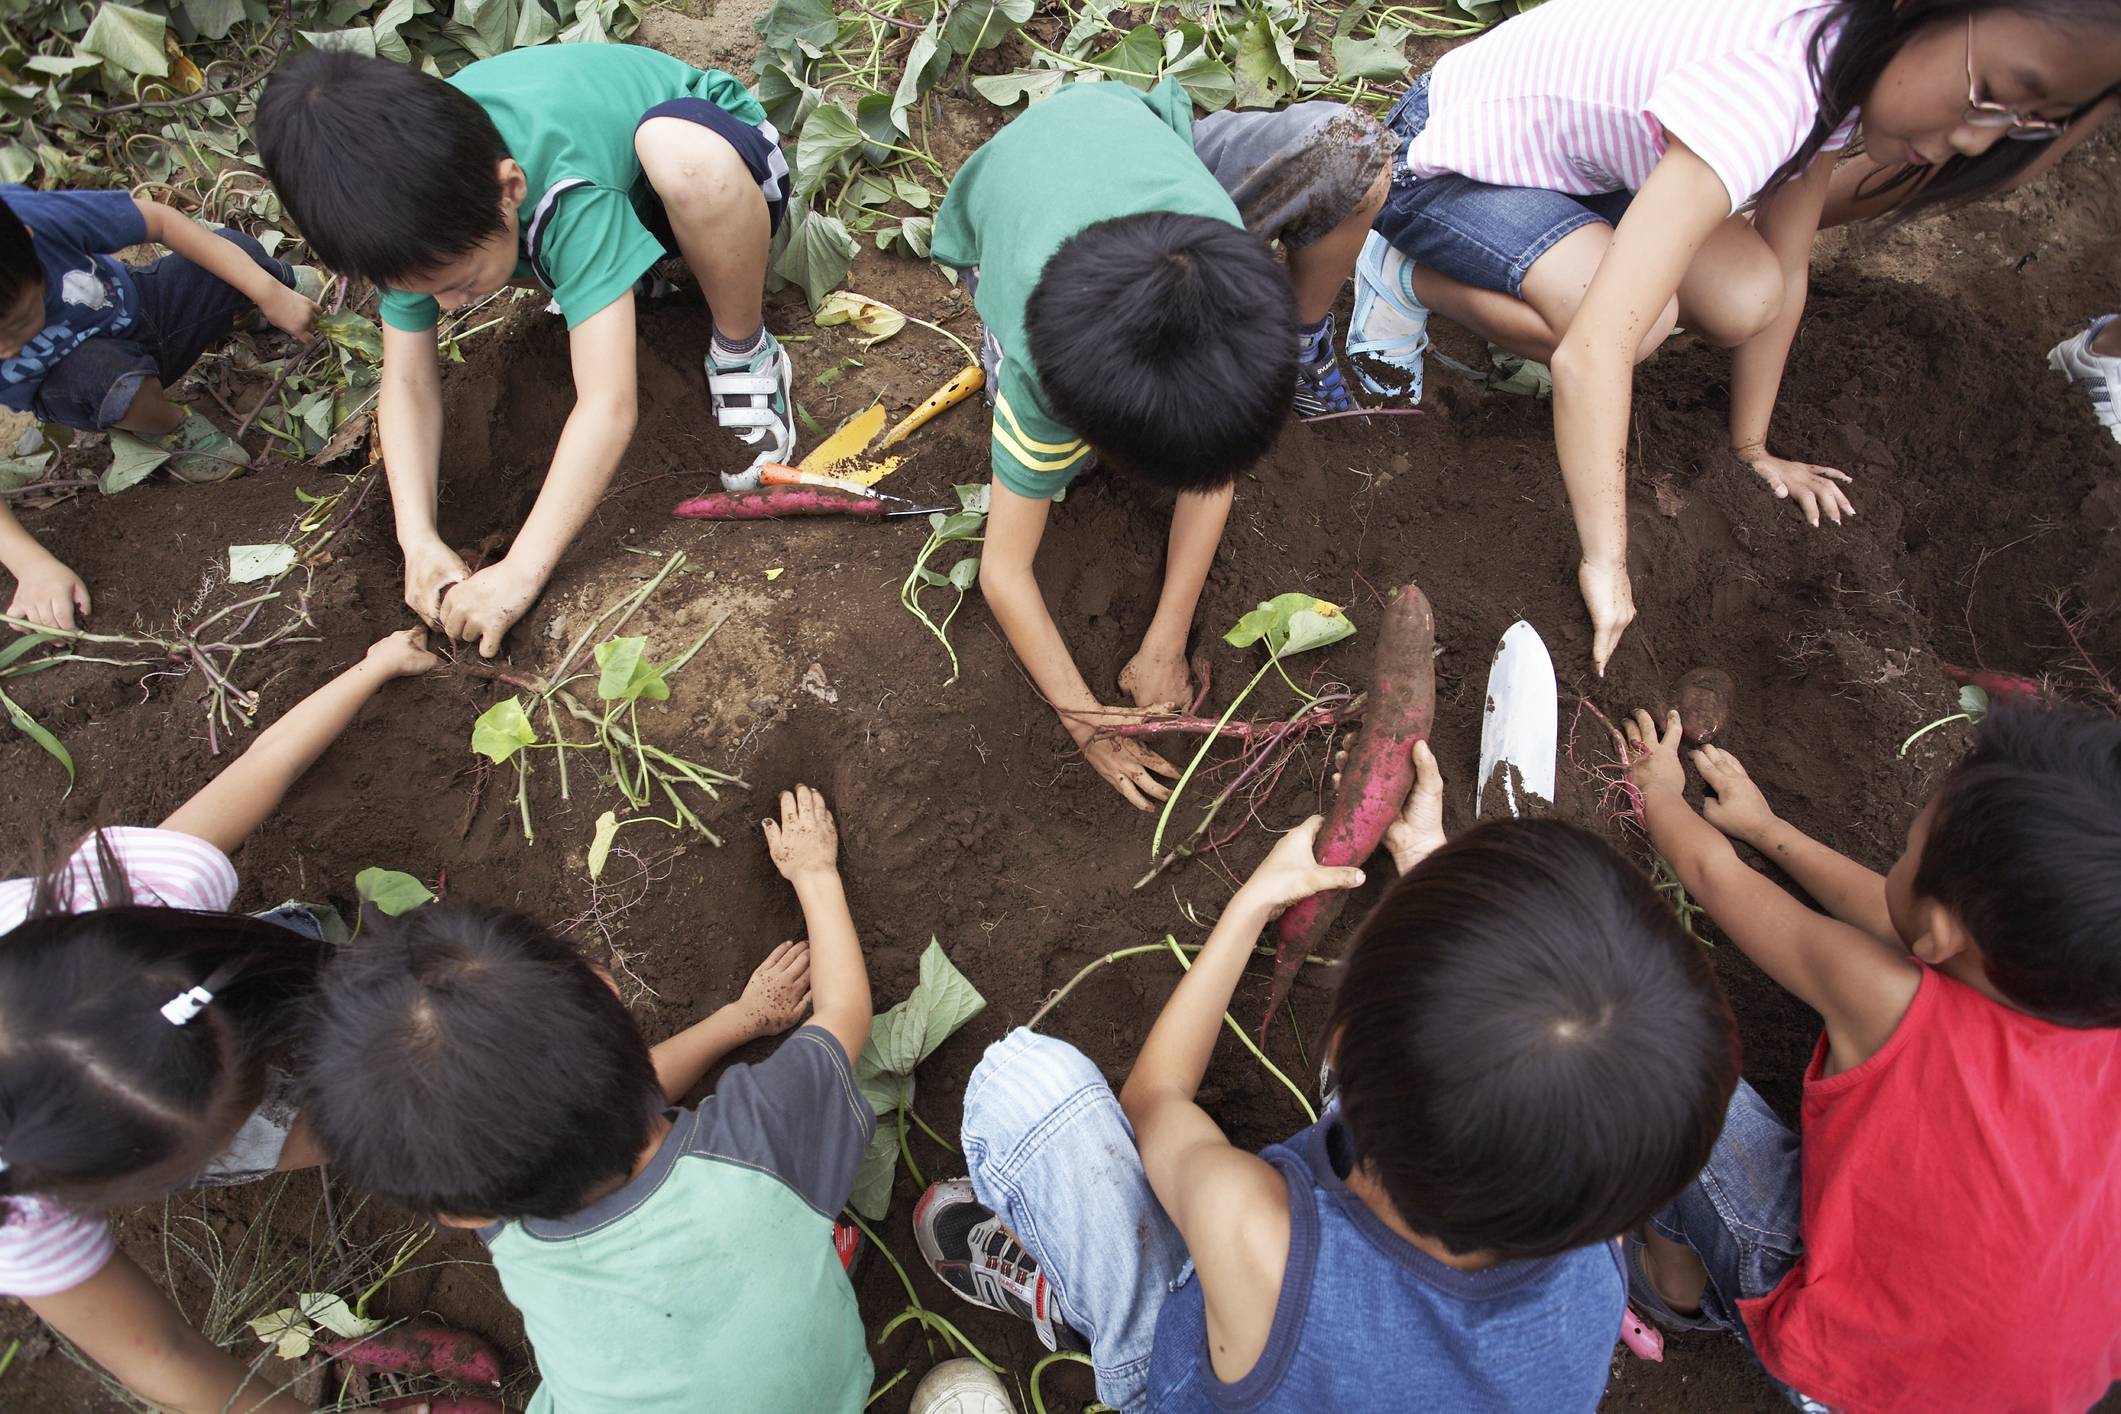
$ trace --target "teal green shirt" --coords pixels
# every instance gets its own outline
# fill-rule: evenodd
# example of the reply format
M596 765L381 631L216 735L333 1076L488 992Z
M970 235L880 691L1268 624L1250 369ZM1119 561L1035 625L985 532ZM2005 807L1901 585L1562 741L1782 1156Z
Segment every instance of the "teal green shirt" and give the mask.
M726 73L699 70L658 51L630 44L553 44L515 50L468 65L448 81L484 107L528 182L518 221L526 233L548 198L552 203L540 229L539 255L552 292L570 329L613 303L666 252L643 218L650 196L634 146L634 132L644 113L661 102L688 97L705 99L749 123L764 122L764 111L742 83ZM423 295L386 290L379 305L383 322L414 331L435 327L439 311L435 300ZM520 253L515 278L522 283L546 283Z
M833 1217L846 1203L875 1122L837 1039L806 1025L760 1064L732 1066L699 1108L672 1112L673 1127L649 1165L622 1188L566 1219L510 1222L483 1230L506 1295L522 1314L543 1382L528 1406L532 1414L689 1414L703 1409L745 1414L860 1414L874 1375L855 1296L832 1242Z
M1036 499L1056 499L1089 459L1091 449L1051 412L1028 352L1025 309L1050 257L1072 236L1101 220L1152 212L1176 212L1244 224L1236 205L1193 150L1191 101L1177 81L1167 79L1147 94L1118 83L1077 83L1031 106L974 153L952 181L936 218L931 257L943 265L980 271L974 300L982 320L1001 345L1003 358L996 380L990 461L994 478L1013 493Z

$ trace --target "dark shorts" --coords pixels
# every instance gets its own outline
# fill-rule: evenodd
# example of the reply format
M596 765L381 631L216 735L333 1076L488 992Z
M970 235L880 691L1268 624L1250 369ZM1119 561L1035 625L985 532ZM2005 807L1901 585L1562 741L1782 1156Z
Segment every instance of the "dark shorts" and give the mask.
M1318 100L1271 112L1224 110L1194 122L1192 134L1195 153L1236 204L1248 230L1289 250L1300 249L1323 237L1359 207L1380 173L1389 166L1398 141L1361 109Z
M1372 228L1415 262L1468 285L1521 297L1522 279L1534 263L1565 236L1590 223L1617 224L1634 195L1626 190L1583 197L1545 189L1495 186L1453 174L1425 177L1413 176L1403 160L1395 164L1391 191ZM1388 113L1385 121L1405 151L1428 124L1430 74L1421 75Z
M759 186L768 206L770 231L777 233L785 216L789 197L790 173L786 158L781 150L779 133L769 121L753 125L709 100L687 97L659 103L640 116L637 127L655 118L673 117L702 126L722 137L736 151ZM648 228L672 256L682 255L661 202L643 178L634 196Z
M237 317L255 308L246 296L182 255L170 254L130 272L140 300L137 323L122 335L89 337L50 369L33 398L32 409L41 420L87 430L104 430L122 419L145 381L153 377L167 389L185 374L208 348L228 336ZM216 233L235 244L284 286L295 283L291 266L272 257L248 234L224 228Z

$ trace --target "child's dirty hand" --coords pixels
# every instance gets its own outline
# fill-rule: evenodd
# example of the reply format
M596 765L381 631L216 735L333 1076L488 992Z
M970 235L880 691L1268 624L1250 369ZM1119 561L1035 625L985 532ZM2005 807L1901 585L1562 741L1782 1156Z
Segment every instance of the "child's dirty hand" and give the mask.
M1257 909L1262 917L1270 917L1290 905L1319 892L1358 887L1364 882L1364 873L1358 868L1321 865L1316 859L1316 838L1324 820L1321 815L1313 815L1283 836L1235 895L1231 906Z
M1678 754L1684 730L1677 710L1667 712L1661 734L1657 721L1645 709L1636 709L1631 718L1623 721L1624 740L1620 746L1628 777L1645 798L1655 795L1681 795L1685 785L1685 773Z
M1729 836L1750 842L1758 842L1778 820L1762 793L1737 757L1719 747L1705 746L1691 753L1692 762L1713 795L1703 803L1703 818Z
M836 824L821 794L806 785L799 784L791 790L783 790L780 797L780 819L761 821L772 860L782 876L793 884L807 875L836 873L837 837Z
M469 578L470 572L461 557L443 541L436 537L423 542L404 546L405 568L405 601L408 607L432 628L442 629L441 597L449 588Z
M1593 666L1602 678L1607 665L1621 638L1636 615L1630 579L1625 564L1601 565L1586 559L1579 564L1579 588L1590 616L1594 632L1593 647Z
M1417 772L1415 784L1403 808L1387 827L1383 842L1393 859L1396 871L1404 875L1448 841L1443 828L1443 785L1440 769L1426 740L1417 740L1410 751ZM1336 796L1340 790L1341 774L1353 736L1352 732L1335 755L1332 783Z
M398 631L377 642L367 651L366 660L382 669L392 678L423 674L441 665L442 659L428 649L428 631L422 627Z
M783 1034L806 1016L812 1001L809 980L810 956L808 941L785 942L776 947L752 974L737 1004L746 1031L755 1037Z
M1169 788L1156 778L1160 775L1174 780L1180 775L1178 768L1159 754L1132 737L1093 737L1080 744L1081 752L1096 773L1137 809L1146 812L1155 810L1155 803L1169 798ZM1123 720L1141 720L1139 714L1128 714Z
M444 589L439 604L442 627L451 639L476 643L479 655L487 659L495 656L506 633L526 613L543 588L543 578L526 573L506 558Z
M1169 652L1153 650L1145 645L1123 668L1118 677L1118 686L1137 707L1181 709L1191 700L1192 684L1183 651Z
M46 628L74 629L77 615L85 617L91 610L91 599L86 585L76 573L54 557L46 556L45 563L31 568L18 579L15 595L5 611L9 617L25 620Z
M1852 478L1838 469L1772 457L1763 448L1738 452L1739 458L1767 483L1777 498L1791 500L1801 509L1810 525L1816 528L1820 523L1822 513L1836 525L1841 524L1844 516L1854 516L1855 509L1851 500L1837 483L1848 483Z
M307 340L315 331L315 322L321 312L316 304L291 289L283 287L260 309L269 323L285 334Z

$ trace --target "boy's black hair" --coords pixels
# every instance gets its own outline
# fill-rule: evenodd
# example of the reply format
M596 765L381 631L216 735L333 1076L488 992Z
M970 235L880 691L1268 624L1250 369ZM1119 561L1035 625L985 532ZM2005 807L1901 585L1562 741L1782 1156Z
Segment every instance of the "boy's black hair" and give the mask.
M602 1188L627 1177L664 1103L648 1048L624 1005L601 975L564 942L522 915L469 906L434 904L382 924L333 958L321 989L311 1039L307 1114L329 1159L353 1184L422 1212L464 1218L562 1218L580 1210Z
M1443 847L1398 882L1364 921L1344 967L1329 1025L1343 1117L1354 1163L1376 1177L1403 1221L1458 1253L1530 1258L1555 1254L1632 1231L1677 1195L1700 1172L1718 1135L1739 1071L1735 1025L1703 954L1642 875L1595 835L1560 822L1521 820L1486 824Z
M300 1020L322 963L323 946L290 930L246 915L135 906L116 856L99 832L86 882L99 907L68 913L77 884L66 863L40 873L28 918L0 939L0 1196L36 1194L88 1211L153 1198L191 1181L227 1142L264 1093L268 1063L298 1054ZM166 1019L161 1008L225 968L230 970L195 1016L179 1026Z
M490 116L475 100L451 85L410 66L341 51L318 50L301 55L272 75L259 99L253 133L265 170L286 209L321 261L342 273L382 284L433 273L504 229L498 165L510 155Z
M2016 707L1997 702L1978 726L1974 743L1938 790L1926 842L1912 882L1916 894L1955 910L1978 946L1990 981L2019 1009L2057 1024L2082 1028L2121 1027L2121 720L2081 709Z
M1288 274L1261 238L1222 220L1167 212L1149 212L1101 221L1071 236L1049 259L1026 305L1028 352L1055 415L1112 462L1180 491L1225 487L1268 450L1292 406L1297 364L1296 306Z
M36 292L41 300L44 281L41 265L36 256L31 232L23 221L4 201L0 201L0 313L11 312L25 294Z

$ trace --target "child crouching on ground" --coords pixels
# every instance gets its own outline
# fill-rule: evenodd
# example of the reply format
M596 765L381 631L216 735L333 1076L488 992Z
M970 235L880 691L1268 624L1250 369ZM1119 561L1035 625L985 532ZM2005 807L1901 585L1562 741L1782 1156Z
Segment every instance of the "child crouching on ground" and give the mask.
M1662 731L1641 711L1626 729L1651 836L1694 898L1756 964L1821 1015L1825 1029L1803 1080L1802 1143L1743 1085L1703 1176L1653 1223L1646 1245L1628 1244L1637 1304L1673 1327L1731 1329L1786 1389L1846 1411L2078 1411L2097 1401L2121 1373L2121 1132L2112 1113L2121 1085L2121 723L2086 713L1997 708L1980 726L1973 746L1909 828L1906 851L1883 878L1778 820L1734 756L1709 746L1691 758L1712 792L1706 822L1685 803L1676 714ZM1745 865L1723 835L1751 843L1833 916L1816 912Z
M1347 959L1325 1036L1337 1088L1318 1123L1257 1156L1232 1145L1196 1099L1231 998L1263 927L1280 907L1363 876L1314 863L1315 817L1284 838L1229 903L1115 1098L1094 1062L1066 1043L1019 1029L988 1050L968 1085L962 1135L972 1177L933 1186L916 1212L916 1231L930 1266L968 1300L1034 1317L1047 1342L1088 1343L1101 1399L1123 1410L1591 1410L1599 1403L1625 1304L1617 1238L1679 1193L1709 1152L1738 1072L1733 1024L1701 954L1643 878L1595 836L1555 822L1497 822L1446 846L1434 757L1418 746L1419 788L1387 842L1404 875L1362 925Z
M323 282L316 272L271 258L253 238L234 229L210 230L166 205L117 191L44 191L0 186L0 407L79 430L124 430L172 454L167 467L182 481L219 481L246 467L249 455L201 414L171 401L166 392L243 315L255 310L290 336L308 335ZM88 589L76 574L37 543L0 502L0 562L18 582L7 614L51 627L69 628L92 607ZM144 267L127 267L113 253L153 241L172 252Z
M482 1236L534 1349L543 1381L531 1411L676 1411L712 1407L758 1414L850 1414L863 1408L873 1372L855 1300L831 1232L876 1121L852 1074L869 1032L872 1005L859 944L836 868L836 828L821 796L799 785L763 829L776 866L798 893L809 942L781 945L737 1002L650 1049L607 977L534 922L509 914L436 904L407 915L343 951L327 973L313 1045L310 1116L333 1165L355 1184ZM732 1066L696 1108L679 1102L734 1047L795 1024L810 1001L812 1019L760 1063Z

